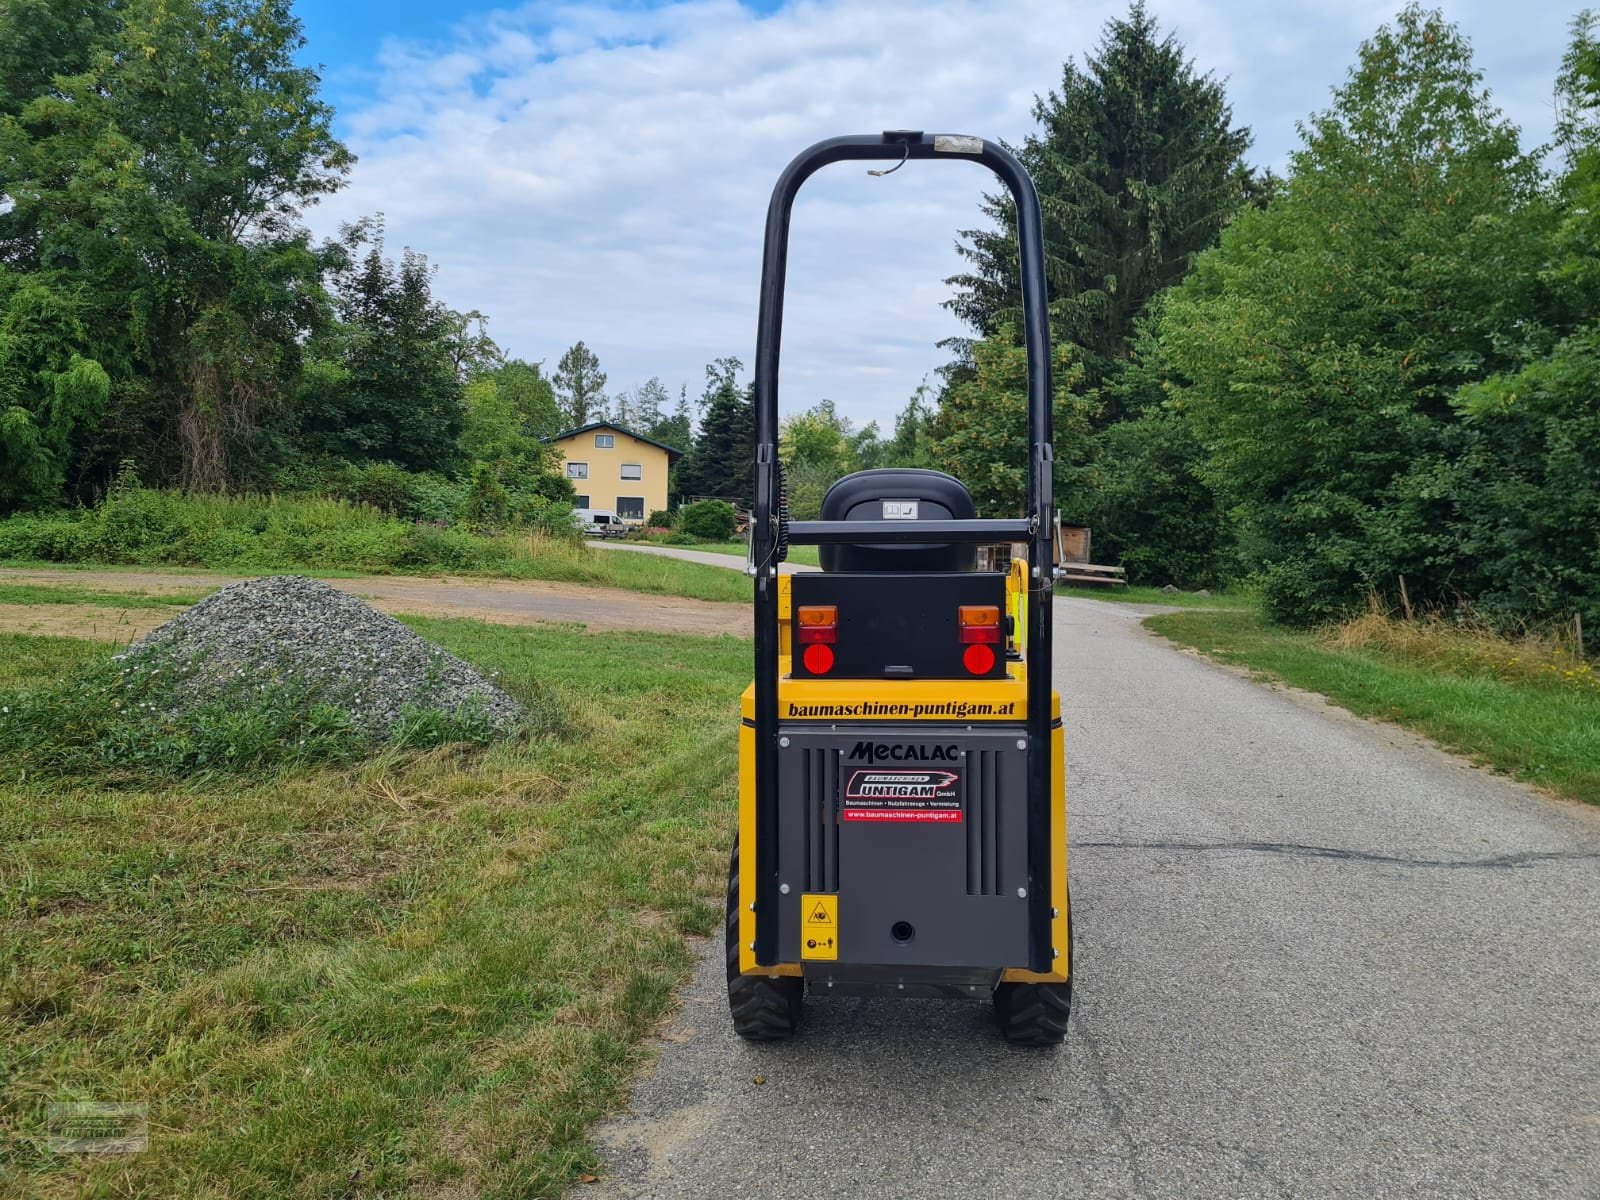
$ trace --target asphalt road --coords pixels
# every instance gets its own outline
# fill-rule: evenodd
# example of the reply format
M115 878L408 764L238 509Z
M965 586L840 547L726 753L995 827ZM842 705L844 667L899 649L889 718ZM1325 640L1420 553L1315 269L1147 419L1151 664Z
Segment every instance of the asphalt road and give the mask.
M1409 735L1237 677L1142 632L1130 607L1064 599L1057 604L1058 677L1067 717L1076 978L1072 1029L1061 1051L1015 1050L996 1039L983 1006L961 1002L809 1000L803 1034L783 1046L745 1046L728 1028L718 945L711 945L654 1072L638 1086L631 1113L600 1130L609 1163L604 1182L576 1189L582 1197L1600 1197L1600 811L1556 801L1463 764Z

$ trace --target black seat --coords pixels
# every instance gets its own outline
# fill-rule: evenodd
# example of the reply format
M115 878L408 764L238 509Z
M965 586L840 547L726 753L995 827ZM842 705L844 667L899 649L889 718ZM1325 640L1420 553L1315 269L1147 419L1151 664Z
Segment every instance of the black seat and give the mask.
M905 520L932 520L973 519L976 515L974 502L965 486L953 476L934 470L910 468L884 468L855 472L836 481L825 495L821 510L822 521L881 520L898 513ZM953 543L922 545L844 543L819 546L819 562L824 572L945 572L974 570L976 563L976 545ZM907 516L911 505L915 503L915 516Z

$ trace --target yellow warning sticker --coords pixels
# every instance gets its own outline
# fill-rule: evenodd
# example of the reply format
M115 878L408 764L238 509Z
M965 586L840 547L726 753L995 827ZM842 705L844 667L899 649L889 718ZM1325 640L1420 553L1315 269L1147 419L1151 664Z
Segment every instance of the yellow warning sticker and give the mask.
M806 960L836 961L838 956L837 894L802 894L801 901L802 924L801 933L801 959Z

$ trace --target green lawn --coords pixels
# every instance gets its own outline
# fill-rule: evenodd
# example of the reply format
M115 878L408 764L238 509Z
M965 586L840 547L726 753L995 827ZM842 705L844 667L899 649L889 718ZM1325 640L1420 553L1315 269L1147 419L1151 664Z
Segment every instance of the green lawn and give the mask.
M195 779L96 773L22 779L0 767L0 1197L139 1196L286 1197L430 1195L551 1196L597 1161L586 1131L594 1117L619 1105L643 1056L642 1041L692 967L691 938L714 930L733 819L737 696L749 673L749 642L637 633L592 637L565 627L502 627L457 620L407 619L408 625L500 678L509 692L538 706L558 727L490 747L385 753L353 765ZM43 1147L48 1103L70 1100L147 1102L151 1149L133 1156L49 1154ZM0 694L93 668L108 647L73 639L0 637Z
M1195 611L1150 617L1144 624L1175 642L1195 648L1220 661L1239 665L1323 696L1354 713L1394 722L1513 776L1587 803L1600 803L1600 696L1593 690L1563 684L1557 675L1549 683L1503 678L1490 669L1468 662L1452 668L1380 651L1333 648L1321 635L1272 627L1256 612Z
M80 604L127 609L138 608L165 608L192 604L203 598L207 591L154 593L139 589L116 591L60 585L12 584L0 582L0 605Z

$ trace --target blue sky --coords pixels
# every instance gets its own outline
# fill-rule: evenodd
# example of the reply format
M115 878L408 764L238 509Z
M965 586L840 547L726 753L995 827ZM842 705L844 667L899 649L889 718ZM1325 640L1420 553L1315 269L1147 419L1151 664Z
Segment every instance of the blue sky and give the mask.
M454 308L486 312L491 334L514 355L551 364L579 337L598 353L614 393L654 376L698 394L707 362L726 354L752 360L762 216L773 179L792 154L820 137L894 127L973 133L1019 142L1030 130L1033 96L1058 85L1062 62L1092 49L1107 18L1126 12L1126 0L697 0L448 6L411 0L300 0L308 61L324 64L324 94L338 108L337 130L359 157L347 187L308 214L314 231L332 235L340 222L382 211L392 254L409 244L437 265L436 293ZM954 237L974 224L986 177L968 164L919 164L881 180L840 164L808 183L795 212L782 386L785 412L831 397L847 414L887 426L914 387L945 359L936 342L965 331L941 307L945 277L960 269ZM1252 162L1281 167L1298 140L1294 123L1323 106L1355 58L1359 44L1400 7L1391 0L1148 0L1163 28L1176 33L1200 69L1226 79L1236 121L1253 129ZM1533 146L1549 136L1552 82L1575 6L1448 0L1442 6L1468 37L1496 100Z

